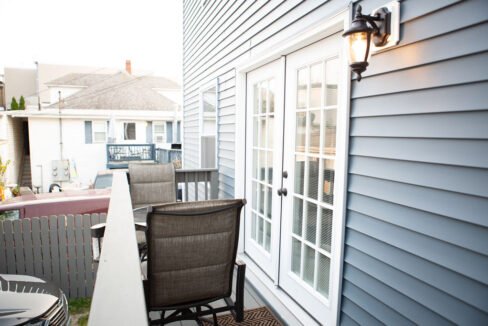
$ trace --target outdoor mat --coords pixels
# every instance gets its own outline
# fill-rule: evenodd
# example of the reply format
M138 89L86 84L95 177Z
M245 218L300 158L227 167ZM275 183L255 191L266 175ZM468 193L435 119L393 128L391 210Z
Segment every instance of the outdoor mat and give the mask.
M223 315L217 317L219 326L267 326L283 326L266 307L261 307L255 309L249 310L245 310L244 315L244 321L240 323L235 322L234 318L231 314L227 314ZM209 323L204 323L204 325L212 325Z

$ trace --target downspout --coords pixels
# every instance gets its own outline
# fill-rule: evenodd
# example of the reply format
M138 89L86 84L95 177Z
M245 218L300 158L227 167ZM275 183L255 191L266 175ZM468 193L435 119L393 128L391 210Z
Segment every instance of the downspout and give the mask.
M39 65L38 61L35 61L36 69L36 89L37 93L38 107L38 111L42 110L41 109L40 91L39 78Z
M61 108L61 91L58 91L58 104L59 122L59 134L60 142L59 140L60 156L60 160L63 160L63 140L62 127Z

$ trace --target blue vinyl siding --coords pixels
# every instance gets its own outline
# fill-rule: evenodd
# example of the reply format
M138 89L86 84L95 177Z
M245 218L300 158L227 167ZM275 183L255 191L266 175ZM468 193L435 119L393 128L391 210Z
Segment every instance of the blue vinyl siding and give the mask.
M400 44L396 48L373 56L362 81L352 83L351 104L349 173L341 315L341 324L434 324L480 325L488 323L488 169L488 37L488 2L477 0L460 2L452 1L431 2L408 0L401 3L402 19ZM359 2L367 12L382 3L372 0Z
M351 86L347 201L340 323L346 325L410 325L414 324L445 325L453 324L476 325L488 324L488 32L488 1L484 0L403 0L401 4L400 44L373 56L360 84L354 79ZM235 186L235 113L238 109L236 101L236 63L244 57L267 49L272 42L282 39L284 31L298 33L306 31L348 5L350 1L215 1L201 7L200 1L184 0L184 120L185 164L190 168L198 165L198 127L199 87L215 79L219 82L218 152L220 197L233 197ZM365 13L388 2L384 0L353 1L354 8L360 3Z

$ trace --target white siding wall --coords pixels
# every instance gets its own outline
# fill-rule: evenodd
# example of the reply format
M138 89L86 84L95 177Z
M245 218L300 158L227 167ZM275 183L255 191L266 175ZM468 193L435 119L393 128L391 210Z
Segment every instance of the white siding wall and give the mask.
M15 184L18 182L19 172L21 167L23 142L22 127L22 121L19 119L14 119L3 113L0 117L0 139L4 139L8 142L0 146L0 154L3 162L11 159L6 175L6 180L7 184Z
M93 181L97 172L106 168L106 143L89 144L85 144L85 137L84 120L78 119L63 119L63 158L68 159L76 164L78 175L73 181L82 185L88 185ZM30 142L31 158L31 167L33 180L39 177L39 170L37 166L42 166L43 191L47 191L49 186L52 182L51 171L51 161L60 159L59 134L59 119L29 118L29 125Z
M8 176L8 182L13 183L18 183L19 174L21 170L22 159L23 145L22 120L17 118L8 118L8 135L9 157L12 161L9 167Z

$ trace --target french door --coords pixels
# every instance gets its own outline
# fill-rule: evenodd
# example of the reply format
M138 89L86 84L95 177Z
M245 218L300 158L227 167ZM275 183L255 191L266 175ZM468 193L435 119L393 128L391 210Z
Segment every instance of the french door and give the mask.
M245 247L248 254L273 280L277 280L279 249L279 235L281 211L281 198L275 195L282 185L283 113L283 79L284 75L283 64L281 60L277 60L248 74L247 79L247 101L248 105L247 116L247 135L246 188L246 196L249 202L246 212L245 235Z
M340 57L342 39L336 34L290 54L283 59L257 69L248 74L247 87L247 181L246 194L252 209L247 209L246 224L246 252L275 282L318 321L323 324L330 324L337 305L339 275L334 274L340 262L341 239L336 238L341 225L342 215L338 205L342 205L343 182L344 162L337 153L343 153L345 141L337 141L345 130L344 105L338 95L345 80ZM271 91L274 103L272 107L270 97Z

